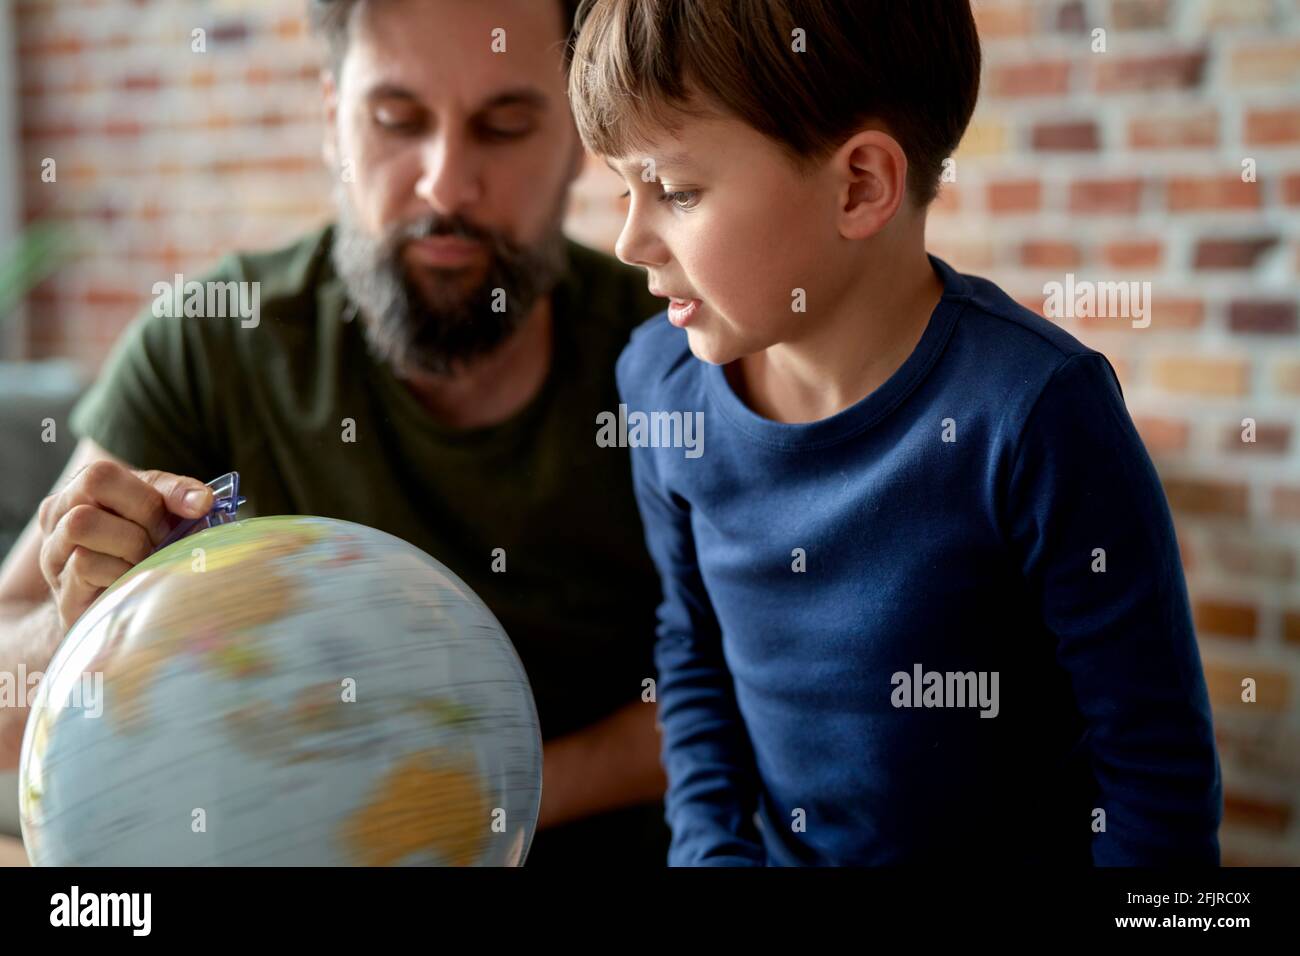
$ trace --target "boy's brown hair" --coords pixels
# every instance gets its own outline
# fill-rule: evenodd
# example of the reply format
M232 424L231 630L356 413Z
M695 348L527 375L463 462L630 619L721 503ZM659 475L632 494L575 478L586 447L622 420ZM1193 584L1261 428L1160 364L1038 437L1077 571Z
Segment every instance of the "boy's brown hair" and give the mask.
M909 192L920 207L936 196L944 159L952 154L967 127L977 99L981 60L980 47L969 0L583 0L577 15L577 32L569 47L569 95L578 130L588 148L602 156L624 156L644 146L651 129L677 130L682 115L707 115L718 108L750 125L780 146L800 170L824 159L867 123L878 120L899 143L909 161ZM803 30L804 52L796 52L797 29Z

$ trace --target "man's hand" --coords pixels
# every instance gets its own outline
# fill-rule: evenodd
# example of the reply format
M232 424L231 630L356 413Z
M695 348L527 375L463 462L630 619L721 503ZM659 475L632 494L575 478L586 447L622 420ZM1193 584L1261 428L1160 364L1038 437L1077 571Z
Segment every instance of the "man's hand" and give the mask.
M100 459L80 470L63 488L44 499L37 514L41 537L39 568L50 589L65 633L107 586L148 555L181 519L201 517L212 507L212 491L200 480L158 471L134 471L114 461Z

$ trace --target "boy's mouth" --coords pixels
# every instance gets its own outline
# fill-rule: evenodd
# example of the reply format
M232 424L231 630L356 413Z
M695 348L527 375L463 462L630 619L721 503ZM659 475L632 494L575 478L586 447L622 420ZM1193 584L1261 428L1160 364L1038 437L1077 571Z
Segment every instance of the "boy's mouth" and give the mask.
M670 323L676 327L681 328L686 326L697 312L702 302L697 299L672 296L652 286L649 291L654 295L670 299L667 314Z
M680 299L672 298L667 311L668 321L676 327L683 328L689 323L698 310L701 303L699 299Z

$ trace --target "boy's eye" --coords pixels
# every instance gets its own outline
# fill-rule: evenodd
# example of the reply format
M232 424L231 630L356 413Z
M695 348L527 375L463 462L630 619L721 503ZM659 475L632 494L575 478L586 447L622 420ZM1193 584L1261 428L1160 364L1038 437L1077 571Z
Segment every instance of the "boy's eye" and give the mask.
M694 208L698 201L698 190L682 190L662 193L659 198L661 202L667 202L679 209L685 210Z

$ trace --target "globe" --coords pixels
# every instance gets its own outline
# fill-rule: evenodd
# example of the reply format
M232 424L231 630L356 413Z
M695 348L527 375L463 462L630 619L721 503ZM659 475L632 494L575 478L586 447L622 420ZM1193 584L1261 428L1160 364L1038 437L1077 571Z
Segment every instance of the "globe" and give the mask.
M69 630L39 685L25 731L20 761L20 822L29 858L36 865L523 865L536 824L541 788L541 737L531 690L515 650L491 611L453 572L409 543L369 527L320 517L278 516L232 521L175 542L135 566L106 590Z

